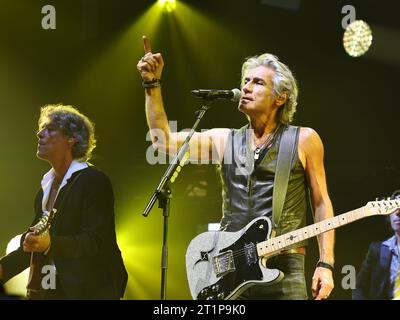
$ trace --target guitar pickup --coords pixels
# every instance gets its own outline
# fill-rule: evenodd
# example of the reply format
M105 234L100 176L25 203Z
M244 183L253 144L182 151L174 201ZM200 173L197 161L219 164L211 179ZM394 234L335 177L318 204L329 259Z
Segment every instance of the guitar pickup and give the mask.
M217 255L212 258L212 263L214 270L215 273L217 277L221 277L230 272L234 272L236 270L232 250L229 250Z

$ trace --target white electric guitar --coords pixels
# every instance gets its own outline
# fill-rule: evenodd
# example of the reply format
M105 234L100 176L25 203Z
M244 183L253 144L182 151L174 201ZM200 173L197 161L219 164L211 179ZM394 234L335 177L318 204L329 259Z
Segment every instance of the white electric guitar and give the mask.
M281 280L284 276L279 269L268 269L262 265L261 258L276 255L286 248L296 243L363 218L375 215L388 215L400 208L400 200L370 201L364 207L330 218L283 235L271 238L272 225L271 220L267 217L256 218L242 229L236 232L226 232L218 231L202 233L193 239L189 245L186 255L186 266L189 285L192 297L197 300L207 299L211 300L234 299L251 286L258 283L271 284Z

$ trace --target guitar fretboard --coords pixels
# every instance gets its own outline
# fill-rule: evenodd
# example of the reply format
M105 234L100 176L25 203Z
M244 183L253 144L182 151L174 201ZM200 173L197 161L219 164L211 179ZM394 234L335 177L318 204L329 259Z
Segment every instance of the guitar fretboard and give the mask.
M320 234L339 227L368 216L364 211L364 207L339 215L299 229L270 239L257 244L257 252L259 256L263 256L283 250L287 247L304 240L311 238Z

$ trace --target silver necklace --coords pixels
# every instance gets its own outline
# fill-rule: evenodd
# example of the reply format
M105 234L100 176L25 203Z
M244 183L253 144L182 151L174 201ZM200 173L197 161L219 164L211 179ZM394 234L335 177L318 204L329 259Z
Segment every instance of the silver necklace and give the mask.
M258 160L260 155L261 150L265 147L270 145L279 127L279 125L277 125L277 126L273 133L270 134L264 143L259 146L256 146L255 150L254 151L254 160Z

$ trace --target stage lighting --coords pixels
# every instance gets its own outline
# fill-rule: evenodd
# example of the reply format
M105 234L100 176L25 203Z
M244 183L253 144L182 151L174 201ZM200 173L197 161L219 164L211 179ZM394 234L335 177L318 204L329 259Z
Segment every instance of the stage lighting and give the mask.
M357 57L361 56L366 53L369 49L372 43L372 32L368 24L361 20L357 20L348 25L345 31L343 38L343 43L345 50L349 55L353 57Z
M21 235L18 235L16 236L10 240L6 248L6 254L8 254L12 252L13 251L17 250L19 248L20 244Z
M168 12L171 12L175 10L176 8L176 0L158 0L159 5Z
M14 295L24 297L26 293L26 286L28 282L29 274L29 267L11 279L4 284L4 287L8 295ZM19 248L20 244L20 240L22 235L20 234L11 239L8 244L6 248L6 254L8 254L15 250Z

